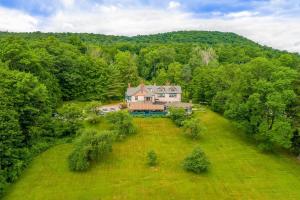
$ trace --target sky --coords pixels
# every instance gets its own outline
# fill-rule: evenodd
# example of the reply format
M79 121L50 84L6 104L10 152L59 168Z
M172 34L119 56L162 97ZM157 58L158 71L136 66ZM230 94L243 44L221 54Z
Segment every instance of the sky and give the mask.
M214 31L233 32L246 37L258 43L282 50L286 50L292 52L300 52L300 0L186 0L0 0L0 31L23 32L41 31L44 32L82 32L132 36L133 35L149 34L182 30L205 30Z

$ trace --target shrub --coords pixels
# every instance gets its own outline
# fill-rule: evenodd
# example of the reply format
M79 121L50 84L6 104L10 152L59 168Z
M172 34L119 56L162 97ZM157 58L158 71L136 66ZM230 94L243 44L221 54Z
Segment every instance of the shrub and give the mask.
M192 153L192 154L185 158L184 163L183 161L183 166L185 170L193 172L197 174L207 171L209 166L210 166L210 163L207 158L204 152L198 147L199 148L194 149Z
M157 164L157 153L156 155L155 151L152 150L148 152L147 155L147 164L150 166L156 166Z
M89 116L87 119L87 122L90 124L96 124L100 122L101 118L100 117L96 115L91 115L93 116Z
M183 127L185 135L186 135L191 138L194 139L198 139L200 136L203 128L201 126L200 121L194 118L188 120L185 120L183 123Z
M132 121L132 116L126 111L120 111L116 112L108 113L107 116L108 121L112 124L112 128L115 132L117 137L117 139L121 140L122 139L129 135L136 133L136 129Z
M187 116L185 110L182 108L170 108L169 111L169 116L172 121L178 126L182 126L183 125L183 121L186 120Z
M70 155L69 158L69 168L73 171L84 171L88 169L90 165L90 163L88 159L88 148L84 146L77 146Z
M88 169L91 161L99 161L103 159L105 155L112 151L112 133L108 131L104 131L99 133L92 131L90 132L84 132L78 139L75 144L75 147L72 153L70 154L69 159L69 166L72 171L84 171Z

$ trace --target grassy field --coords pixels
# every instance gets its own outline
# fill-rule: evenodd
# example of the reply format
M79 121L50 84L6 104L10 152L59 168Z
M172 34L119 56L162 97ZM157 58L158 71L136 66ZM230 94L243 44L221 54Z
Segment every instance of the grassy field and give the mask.
M180 129L174 126L170 120L165 118L135 118L135 123L138 127L138 134L127 138L124 142L115 143L113 152L105 162L94 164L88 172L82 173L70 172L67 165L67 157L72 148L71 144L60 145L50 149L37 157L29 168L24 173L20 180L9 188L8 195L3 199L10 200L48 200L52 199L63 200L82 200L131 199L148 200L164 199L168 200L175 199L260 199L264 200L271 199L300 199L300 164L294 159L285 155L260 153L255 146L243 138L230 122L218 115L210 111L198 114L207 129L204 136L198 141L191 141L183 136ZM208 173L200 175L195 175L184 171L181 166L183 158L197 145L201 146L211 161L212 166ZM157 152L159 160L159 167L151 168L146 165L146 153L152 149ZM103 128L100 124L92 128L99 130Z

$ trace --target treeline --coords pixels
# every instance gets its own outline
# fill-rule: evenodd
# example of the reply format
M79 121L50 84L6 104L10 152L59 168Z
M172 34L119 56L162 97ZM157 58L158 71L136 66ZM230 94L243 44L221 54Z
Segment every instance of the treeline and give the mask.
M146 83L167 84L180 84L183 89L183 98L187 100L191 99L196 103L206 103L214 110L237 122L246 132L257 140L261 149L266 150L271 150L278 146L286 148L296 153L300 153L299 125L300 119L300 83L299 79L300 63L300 55L280 51L258 45L251 41L232 33L208 32L178 32L136 37L110 36L91 34L51 33L0 33L0 136L0 187L2 191L6 184L14 181L34 154L46 148L57 138L67 137L74 134L78 128L78 118L81 114L72 108L59 108L63 101L76 100L99 100L103 102L122 99L128 83L136 85L143 79Z

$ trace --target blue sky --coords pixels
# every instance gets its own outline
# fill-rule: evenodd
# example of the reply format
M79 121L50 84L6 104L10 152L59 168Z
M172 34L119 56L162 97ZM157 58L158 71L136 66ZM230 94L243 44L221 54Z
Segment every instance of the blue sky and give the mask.
M94 0L0 0L0 30L21 32L26 31L61 32L87 32L122 35L130 35L145 34L179 30L213 30L230 32L234 32L260 43L280 49L296 52L300 52L300 0L197 0L199 1L188 0Z

